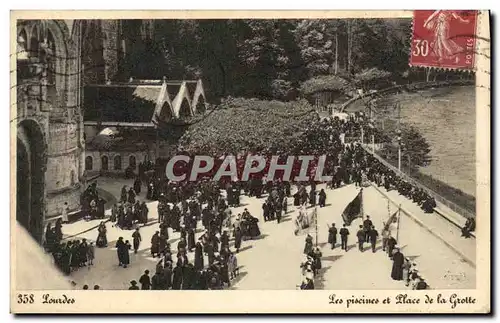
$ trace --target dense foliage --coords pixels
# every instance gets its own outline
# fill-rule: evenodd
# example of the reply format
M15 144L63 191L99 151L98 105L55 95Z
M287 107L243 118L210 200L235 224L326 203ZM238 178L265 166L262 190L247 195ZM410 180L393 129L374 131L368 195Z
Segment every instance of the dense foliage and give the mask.
M314 20L309 19L267 20L262 19L212 20L122 20L122 33L129 46L120 58L118 78L127 81L129 77L151 79L159 79L165 76L169 79L195 78L202 77L211 102L227 96L267 99L294 100L299 94L300 85L308 79L322 76L339 75L347 79L366 69L374 67L401 76L408 68L408 52L410 24L410 19L336 19ZM97 30L92 33L98 36L102 31ZM97 61L92 50L92 60Z
M300 89L301 93L306 95L317 92L326 91L336 91L340 92L347 91L351 87L349 82L345 79L336 75L321 75L309 79L301 84Z
M249 151L279 150L288 152L292 151L294 141L318 116L306 101L281 102L277 101L265 101L254 99L231 99L226 101L200 121L189 126L184 134L180 139L180 144L185 151L210 154L220 152L236 154L244 150Z

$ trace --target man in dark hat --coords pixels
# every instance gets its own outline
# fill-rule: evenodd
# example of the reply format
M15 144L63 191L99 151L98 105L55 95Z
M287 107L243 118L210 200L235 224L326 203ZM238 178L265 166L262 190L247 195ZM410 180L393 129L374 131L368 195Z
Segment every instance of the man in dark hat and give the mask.
M159 247L160 242L159 231L156 231L154 235L152 236L151 241L151 249L150 247L152 257L154 258L157 254L159 257L160 249L160 245Z
M132 235L133 239L133 243L134 253L137 253L140 243L142 239L141 234L140 236L139 228L136 228L135 232Z
M370 234L370 231L373 225L372 221L370 220L370 216L367 215L365 220L363 222L363 229L365 234L364 241L366 242L370 242L369 238Z
M132 280L130 283L131 287L130 285L129 290L139 290L139 286L138 288L137 283L135 280Z
M140 277L139 283L141 284L141 289L144 290L149 290L151 286L151 281L149 275L149 270L145 270L144 274Z
M347 240L348 241L349 230L345 227L348 226L344 223L342 228L341 228L339 233L341 237L341 249L345 250L347 252L348 250Z
M403 266L405 259L404 255L400 252L399 246L395 246L394 251L395 249L395 252L392 258L393 262L393 264L391 274L391 278L395 280L402 280L403 278Z
M359 229L357 232L358 245L359 251L363 252L363 246L365 239L365 233L364 229L362 225L361 226L360 224Z
M329 227L328 234L328 243L332 244L331 245L331 249L333 250L335 248L337 236L337 229L335 226L335 222L334 224L333 222L332 227Z
M378 232L372 224L370 231L369 232L369 240L371 244L372 250L372 252L375 252L376 250L376 244L378 236L379 235Z

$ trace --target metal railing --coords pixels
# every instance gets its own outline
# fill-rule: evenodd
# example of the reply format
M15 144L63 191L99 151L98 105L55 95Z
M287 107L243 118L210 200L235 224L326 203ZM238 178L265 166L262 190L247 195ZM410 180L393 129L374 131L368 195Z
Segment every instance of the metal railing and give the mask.
M375 96L389 95L392 93L405 89L418 90L426 89L424 88L458 85L456 86L465 85L474 85L474 80L457 80L439 81L419 82L400 84L391 86L387 88L376 91L354 96L339 107L340 112L344 112L347 107L357 101L361 99L366 99Z
M452 210L458 214L467 218L475 217L475 212L472 212L460 206L455 203L450 201L408 175L397 168L380 156L372 151L367 145L360 145L364 150L373 156L380 162L385 166L394 172L400 177L404 179L404 180L421 189L431 196L438 202L444 205Z

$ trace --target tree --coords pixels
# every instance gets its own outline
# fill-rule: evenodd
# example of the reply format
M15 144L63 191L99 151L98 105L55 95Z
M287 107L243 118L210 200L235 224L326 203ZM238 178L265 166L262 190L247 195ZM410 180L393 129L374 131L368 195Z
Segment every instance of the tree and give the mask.
M401 157L402 167L407 168L411 167L412 168L423 167L428 166L431 161L430 153L431 149L429 144L427 141L415 127L401 122L401 142L402 146L401 151ZM393 140L387 143L381 151L381 155L395 164L397 163L398 153L398 144L396 138L396 124L389 124L385 129L384 135Z
M338 36L342 22L338 19L320 20L316 20L304 19L299 21L294 32L298 46L309 77L320 75L332 74L339 62L334 59L338 53Z

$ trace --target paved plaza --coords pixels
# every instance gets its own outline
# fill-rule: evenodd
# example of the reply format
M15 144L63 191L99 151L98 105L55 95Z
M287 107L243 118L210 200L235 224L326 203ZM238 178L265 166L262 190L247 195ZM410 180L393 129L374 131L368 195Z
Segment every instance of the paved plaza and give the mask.
M242 195L240 207L232 208L233 217L247 208L252 215L258 218L261 234L259 238L244 241L237 256L241 275L232 281L231 289L244 290L283 290L296 289L302 278L300 265L304 258L303 252L305 235L294 236L294 219L296 208L288 198L288 212L279 225L276 221L264 222L262 214L263 199ZM334 223L340 228L343 222L341 215L343 210L359 191L353 184L335 190L327 189L327 206L318 210L318 245L323 253L321 269L315 280L315 288L332 290L363 289L407 289L403 282L392 280L390 276L392 263L382 248L380 240L374 254L366 243L365 252L359 252L357 245L356 232L363 219L358 218L350 225L349 252L341 251L339 244L333 251L327 242L328 226ZM476 280L475 268L435 235L402 212L400 225L399 242L403 254L416 263L419 271L433 289L466 289L475 288ZM76 289L86 284L92 286L97 284L103 289L127 289L131 280L137 280L147 268L153 275L158 258L152 258L150 254L150 237L158 230L156 201L149 201L149 223L140 229L143 240L137 254L130 253L130 266L126 268L119 267L114 244L120 236L131 241L133 231L119 229L107 223L109 244L107 248L96 248L95 262L92 268L82 268L71 274L69 278L76 283ZM397 208L372 186L363 189L363 209L365 214L370 216L377 230L381 232L382 224ZM71 236L96 241L98 220L88 221L81 220L64 226L63 231L66 237ZM412 215L424 223L436 222L437 214L426 214L410 201L401 197L395 192L389 192L391 197L398 198L403 208L410 209ZM462 246L467 250L475 245L475 239L466 240L459 237L459 229L450 224L445 228L436 225L433 229L453 232L441 235L452 240L448 244ZM131 186L131 181L121 179L97 178L99 187L116 196L124 184ZM170 237L169 241L174 251L180 236L169 229ZM197 239L203 233L201 223L198 223ZM316 231L313 225L309 232L315 239ZM194 253L188 253L189 259L193 259ZM143 191L138 198L144 200ZM318 185L318 190L326 186Z

